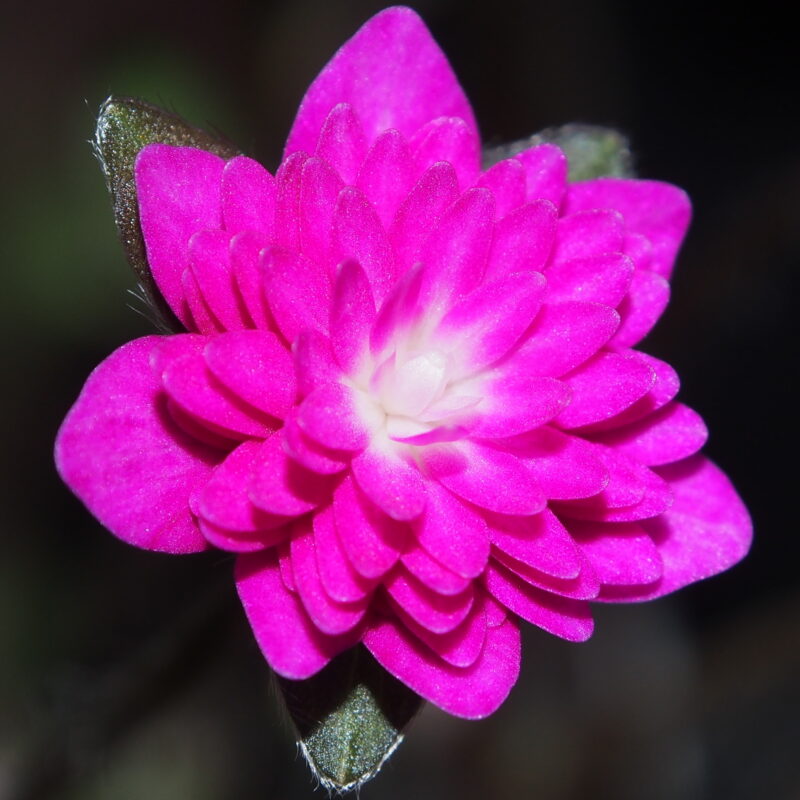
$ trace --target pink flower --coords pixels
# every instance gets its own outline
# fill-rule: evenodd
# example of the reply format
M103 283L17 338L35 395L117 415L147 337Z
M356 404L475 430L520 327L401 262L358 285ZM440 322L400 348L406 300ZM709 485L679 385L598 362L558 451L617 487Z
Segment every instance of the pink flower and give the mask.
M567 184L565 156L552 145L537 146L481 172L479 136L470 107L441 51L413 11L393 7L372 18L336 55L306 93L275 177L246 156L225 161L205 151L155 144L142 149L135 166L141 221L153 277L188 333L140 338L120 348L94 371L59 433L55 456L62 477L103 524L124 541L153 550L188 554L211 546L238 553L236 579L243 605L268 663L282 676L299 680L318 672L334 655L362 641L387 670L424 697L459 717L485 717L504 700L518 675L520 618L572 642L586 640L593 630L590 602L647 600L719 572L743 558L752 536L747 512L725 476L700 454L707 430L696 413L675 400L679 379L668 365L634 349L667 306L671 268L690 217L689 200L674 186L650 181L607 179Z

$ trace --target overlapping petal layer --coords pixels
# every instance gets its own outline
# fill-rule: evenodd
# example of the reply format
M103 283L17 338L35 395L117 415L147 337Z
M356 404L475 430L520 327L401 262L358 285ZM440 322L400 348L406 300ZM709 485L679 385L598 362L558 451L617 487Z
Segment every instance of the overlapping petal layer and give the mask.
M152 144L141 151L135 166L143 232L154 279L189 333L135 341L108 358L91 377L58 436L57 461L63 478L118 537L146 548L185 553L212 546L239 553L236 584L266 660L285 678L311 676L342 650L362 640L387 670L442 708L465 717L486 716L504 700L519 673L518 617L573 642L592 634L590 601L648 599L725 569L744 555L751 539L749 517L725 477L698 453L707 430L694 412L673 400L678 382L668 366L632 349L664 310L672 265L689 219L689 203L678 188L650 181L607 179L568 185L564 155L551 145L538 146L480 172L478 134L470 108L444 57L414 12L394 7L373 18L342 48L310 88L290 134L284 161L274 176L245 156L227 161L199 151Z

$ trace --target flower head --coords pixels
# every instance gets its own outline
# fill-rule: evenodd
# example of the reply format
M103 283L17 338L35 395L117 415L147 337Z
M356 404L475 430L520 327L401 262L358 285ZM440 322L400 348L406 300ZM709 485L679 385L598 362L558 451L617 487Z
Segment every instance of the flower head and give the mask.
M591 601L632 601L655 597L725 569L743 556L751 540L749 516L725 476L700 454L707 430L698 415L675 400L678 378L668 365L635 349L667 305L671 269L691 214L686 196L672 185L609 178L568 184L565 156L551 144L534 147L481 171L479 137L470 107L445 58L418 17L410 9L391 8L374 17L341 49L308 90L290 134L283 161L274 176L246 156L226 160L203 150L155 144L142 149L135 166L140 219L153 278L187 333L139 338L116 351L94 371L59 433L56 462L65 481L116 536L141 547L175 553L195 552L211 546L237 553L236 579L243 605L267 660L285 678L303 679L361 640L385 668L422 696L460 717L484 717L505 699L518 674L520 618L572 642L592 634Z

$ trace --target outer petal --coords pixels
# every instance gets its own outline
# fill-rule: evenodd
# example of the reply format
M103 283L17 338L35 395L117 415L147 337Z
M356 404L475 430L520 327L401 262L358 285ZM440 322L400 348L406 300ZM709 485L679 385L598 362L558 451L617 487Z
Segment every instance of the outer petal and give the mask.
M297 596L286 589L281 577L274 549L263 553L239 555L236 570L237 590L259 645L271 667L282 676L294 680L305 679L316 673L336 655L356 643L361 633L356 629L340 636L326 636L314 626Z
M312 84L302 102L288 139L285 156L301 149L313 153L319 133L330 110L340 102L349 103L361 120L369 144L385 129L394 128L408 138L425 123L442 116L461 117L477 133L475 122L468 102L443 54L418 16L411 9L395 7L385 10L368 21L337 53Z
M153 276L161 292L180 320L188 325L189 317L181 282L182 274L188 266L188 243L193 234L204 229L216 229L222 226L222 205L221 192L222 176L225 163L221 158L202 150L159 144L152 144L143 148L136 159L135 170L141 227Z
M558 208L560 206L567 187L567 175L568 169L567 160L563 152L556 146L549 144L543 144L519 153L516 157L524 167L527 178L527 198L529 202L541 199L549 200Z
M56 465L62 478L104 526L122 540L143 548L174 553L185 553L203 550L206 544L189 510L189 495L209 478L214 465L222 459L222 453L190 438L173 422L165 407L166 398L160 390L160 379L149 366L150 355L162 339L153 335L125 344L95 369L60 429L55 448Z
M380 620L364 634L364 643L384 668L423 697L454 715L474 719L488 716L505 700L519 673L520 655L520 636L516 624L510 620L487 630L483 652L474 664L467 668L458 668L445 663L400 624L392 620Z

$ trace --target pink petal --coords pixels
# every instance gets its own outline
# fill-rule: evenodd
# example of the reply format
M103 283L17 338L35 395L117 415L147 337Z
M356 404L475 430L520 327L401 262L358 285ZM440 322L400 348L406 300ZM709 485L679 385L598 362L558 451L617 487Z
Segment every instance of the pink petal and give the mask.
M175 425L166 409L159 379L149 367L150 356L161 341L160 337L150 336L130 342L116 351L94 370L61 427L55 446L55 463L63 480L105 527L122 540L142 548L173 553L189 553L203 550L207 546L189 510L189 496L210 477L213 468L221 458L221 453L190 438Z
M271 311L280 330L289 342L294 341L300 331L309 328L326 332L328 328L329 307L331 298L331 284L323 265L308 260L302 255L271 247L262 254L262 261L267 297Z
M306 153L297 152L285 159L277 170L276 177L275 244L288 250L297 251L300 245L300 202L303 170L305 164L309 157Z
M370 334L370 348L372 355L380 361L388 357L395 350L395 341L403 332L407 332L420 313L418 302L423 278L422 264L417 264L405 273L397 282L383 303L377 316Z
M575 544L571 536L552 511L546 509L540 513L529 517L504 517L493 515L487 519L490 542L498 549L515 559L553 577L568 580L576 578L581 571L581 561Z
M412 136L409 142L418 175L422 173L435 163L444 161L452 164L456 172L460 187L465 188L471 186L478 176L480 161L480 145L475 129L458 117L440 117L427 123Z
M592 438L648 466L657 466L674 462L694 454L705 444L708 434L707 428L698 414L691 409L677 402L673 402L649 416L639 421L603 434L593 436Z
M321 386L312 391L299 407L298 422L304 433L327 448L336 450L359 451L369 443L370 434L356 407L355 391L340 383L329 383Z
M254 327L266 330L275 329L264 291L264 279L261 267L261 252L266 245L266 240L259 234L246 231L236 235L232 240L230 246L231 268L237 289Z
M470 107L445 57L416 13L407 8L395 7L386 10L371 18L336 54L311 85L302 102L287 142L286 156L298 150L313 151L318 135L331 108L341 102L349 103L362 122L369 144L385 129L394 128L408 138L426 122L441 116L455 116L465 120L473 130L477 130Z
M417 465L399 452L397 447L385 441L383 446L373 444L364 450L353 459L351 466L353 475L362 490L377 506L392 518L398 520L409 520L419 516L424 509L427 497L426 488Z
M567 187L567 175L568 167L566 157L558 147L550 144L543 144L519 153L515 157L522 165L526 172L527 184L527 198L529 202L541 199L549 200L559 209Z
M360 639L360 631L354 630L340 636L329 636L323 633L313 624L298 597L286 589L282 581L274 549L266 552L242 555L237 559L236 572L237 590L257 641L268 663L281 676L294 680L305 679L316 673L340 652L354 645Z
M210 334L221 332L224 328L211 311L194 274L190 269L186 269L181 276L180 283L183 295L183 300L187 329L195 330L203 334Z
M458 198L458 181L453 167L449 163L439 162L428 169L411 190L399 208L389 229L389 236L395 255L398 272L403 273L412 267L419 260L422 247L429 233L437 223L443 213Z
M306 517L294 524L290 548L292 569L299 596L314 624L324 633L331 635L341 634L354 628L363 618L369 603L368 595L353 603L340 603L330 598L325 590L320 577L314 534L310 520Z
M435 592L402 568L398 568L383 582L391 599L398 605L418 624L433 633L441 634L450 632L463 622L472 607L474 600L474 592L471 582L465 591L457 595L445 595Z
M586 641L593 633L593 622L588 602L554 595L530 585L502 566L491 563L486 572L486 587L488 592L511 611L530 623L566 640L577 642Z
M356 185L364 194L375 210L384 228L388 229L402 201L409 193L415 182L415 172L407 143L398 131L390 129L379 135L368 152L357 176Z
M540 273L531 272L512 274L493 282L485 283L454 306L444 317L434 333L436 339L444 350L453 354L464 374L473 374L502 358L515 345L530 326L539 309L546 290L546 281Z
M663 570L661 557L658 550L643 528L633 523L604 524L600 523L571 521L569 525L570 532L575 538L580 549L587 557L603 585L631 585L652 583L660 578Z
M344 374L353 375L358 373L368 352L369 335L376 315L373 296L368 278L358 261L347 260L340 265L337 272L330 312L330 322L331 342L333 353Z
M568 429L579 427L612 417L623 411L645 395L655 383L656 377L654 371L643 361L614 353L602 352L561 379L573 390L570 403L558 416L555 422L559 427Z
M496 218L501 219L526 202L526 180L525 171L520 161L515 158L509 158L495 164L480 176L475 186L490 189L494 197Z
M479 514L433 481L427 484L427 501L425 511L415 525L415 531L418 542L430 555L446 567L465 578L473 578L481 574L486 565L489 554L489 543L485 521Z
M643 591L640 587L604 591L603 599L625 601L650 599L669 593L689 584L724 571L743 558L749 550L752 537L752 523L747 511L727 477L709 460L698 454L678 463L658 468L661 476L669 482L676 498L672 508L656 519L644 523L645 528L655 541L663 562L663 578L653 587Z
M601 584L598 576L588 559L580 550L576 548L576 553L581 562L580 570L577 576L571 579L561 579L542 572L531 566L515 559L500 550L493 550L491 564L500 564L530 585L559 596L577 600L592 600L598 597L601 589Z
M299 202L301 248L305 256L315 263L317 271L327 273L332 259L331 250L332 245L331 232L333 217L337 199L344 186L343 180L325 160L315 157L307 160L303 166Z
M367 150L365 135L360 121L352 106L347 103L340 103L333 107L322 126L315 151L315 155L325 160L341 177L345 184L351 185L355 183L357 174Z
M363 642L385 669L420 695L455 716L475 719L487 716L497 709L507 697L519 674L520 652L519 630L511 620L488 630L482 654L473 665L467 668L458 668L445 663L428 648L405 630L402 624L387 619L376 622L364 633Z
M189 320L181 280L183 273L188 266L188 244L191 237L200 230L221 228L222 222L221 182L225 161L208 152L187 147L177 147L161 144L150 144L141 149L134 164L141 226L146 246L148 262L160 291L178 318L187 325Z
M248 403L274 417L283 418L294 403L296 390L292 357L276 336L269 331L243 330L223 334L210 340L204 351L206 365L217 380Z
M162 378L164 389L171 399L185 411L202 422L231 433L240 438L246 437L267 438L279 425L278 421L244 401L215 378L206 365L203 354L193 353L175 359L165 368Z
M351 563L360 574L367 578L377 578L384 574L396 563L404 549L408 533L407 527L383 514L356 488L350 478L346 478L337 488L334 495L334 514L340 542Z
M233 450L214 471L210 479L200 491L198 497L198 514L213 525L224 529L232 536L234 531L245 532L265 531L282 526L287 522L288 517L267 513L255 507L250 499L248 490L258 464L263 443L258 441L246 441Z
M268 239L273 237L276 195L275 180L271 174L255 161L245 156L239 156L226 163L222 176L222 212L225 229L232 234L244 231L253 231Z
M294 408L288 414L285 420L283 429L285 438L284 445L286 451L289 456L307 469L323 475L333 474L343 471L349 464L351 454L347 452L332 450L321 445L304 434L297 421L298 409Z
M197 521L200 529L207 542L216 548L233 553L248 553L260 551L281 544L289 534L289 529L286 525L268 529L253 531L246 531L230 530L216 525L201 517Z
M559 262L552 265L546 272L549 292L548 296L551 302L571 300L600 303L616 308L628 292L634 271L634 262L621 252Z
M580 258L593 257L608 253L621 252L624 244L624 219L618 212L609 210L579 212L559 219L552 259L554 263Z
M518 458L505 452L473 442L462 442L457 445L432 445L424 449L424 462L432 477L440 482L448 489L468 501L488 510L508 514L533 514L541 511L545 504L545 499L537 483Z
M666 279L653 272L642 270L636 270L633 275L628 294L620 304L618 309L622 320L620 326L611 343L619 347L627 347L635 345L648 334L660 317L668 303L670 295L670 286Z
M444 310L477 288L482 280L492 239L494 203L491 193L484 189L468 189L444 213L420 251L419 258L425 266L422 296L424 305L437 307ZM432 229L428 220L427 229Z
M555 206L547 200L540 200L520 207L496 223L484 280L493 280L514 272L543 270L553 248L557 226L557 214Z
M583 363L608 342L619 324L619 315L611 308L598 304L573 302L554 304L545 303L537 317L526 340L508 361L504 368L528 375L559 377Z
M306 469L286 455L284 444L284 433L281 430L264 443L253 466L253 474L249 485L250 497L254 505L271 514L290 516L298 516L314 509L328 500L333 490L335 478L323 476Z
M484 385L485 394L479 407L480 417L475 423L469 425L470 437L491 438L512 436L536 428L555 417L568 402L571 394L567 385L553 378L518 376L514 374L500 376L493 380L487 380Z
M423 584L438 593L446 595L460 594L465 591L470 581L454 572L441 564L432 557L423 549L418 546L401 554L401 561L408 571Z
M341 370L335 360L329 339L317 331L307 329L299 333L293 344L293 353L299 391L302 396L306 396L318 386L323 384L336 382L341 376Z
M364 599L375 586L375 581L364 577L354 569L343 548L336 529L333 505L328 505L313 515L314 538L320 579L325 590L329 597L341 603L352 603Z
M613 178L601 178L596 180L571 184L565 203L565 213L597 208L613 208L622 213L629 230L645 236L652 244L652 269L664 278L669 278L675 258L689 223L691 214L691 207L687 195L675 186L654 181L632 180Z

